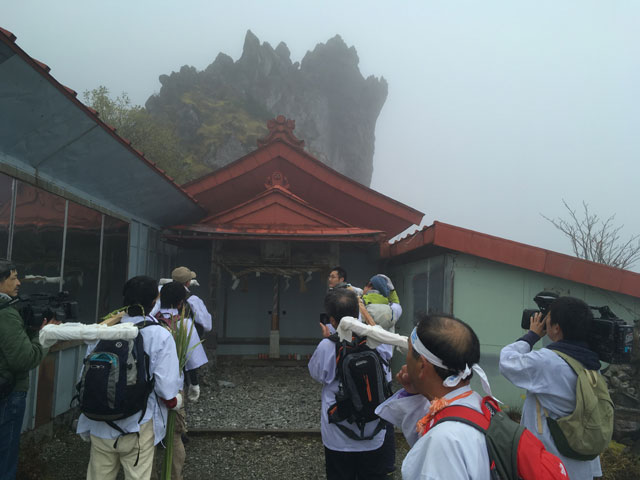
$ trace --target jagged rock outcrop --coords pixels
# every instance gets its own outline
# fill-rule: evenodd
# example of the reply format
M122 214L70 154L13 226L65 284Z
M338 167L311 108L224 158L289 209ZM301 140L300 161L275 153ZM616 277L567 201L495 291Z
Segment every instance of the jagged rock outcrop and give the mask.
M387 95L387 84L384 78L362 77L358 67L359 61L355 47L348 47L338 35L308 52L300 63L291 61L289 48L282 42L275 48L247 31L242 57L235 62L222 52L203 72L184 65L180 71L159 77L162 87L159 93L149 98L145 105L149 113L173 124L188 154L187 163L199 167L205 165L212 170L223 166L256 148L256 140L267 133L266 121L280 114L296 121L296 137L304 140L308 151L334 169L366 185L371 184L376 122Z

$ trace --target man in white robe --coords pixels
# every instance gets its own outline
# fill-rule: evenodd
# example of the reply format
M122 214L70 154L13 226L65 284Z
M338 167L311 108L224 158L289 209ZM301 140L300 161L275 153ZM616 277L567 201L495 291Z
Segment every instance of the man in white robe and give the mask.
M549 313L544 319L539 312L532 317L529 332L515 342L503 348L500 357L500 372L513 384L527 391L522 414L521 423L542 441L547 450L560 458L564 464L571 479L583 480L602 476L600 461L599 457L588 461L575 460L560 454L550 433L545 416L545 411L553 420L568 415L575 410L577 374L554 350L566 353L580 362L589 370L600 370L600 363L597 354L589 349L586 341L587 323L592 314L588 305L581 300L570 297L561 297L552 303ZM532 350L533 346L546 334L553 343L539 350ZM536 398L540 404L538 408Z
M196 325L200 338L203 338L205 333L212 331L212 316L208 311L202 299L190 292L189 287L192 280L196 278L196 273L186 267L182 266L174 269L171 274L172 280L183 284L187 292L187 302L191 310L193 319Z
M337 288L329 292L325 300L325 306L332 325L322 325L324 338L319 344L308 364L310 376L323 385L321 396L321 435L325 451L325 465L327 480L354 480L362 478L373 480L387 478L389 463L393 464L395 452L394 445L385 440L385 425L376 420L365 424L364 435L372 438L365 440L356 440L349 437L334 423L329 423L327 410L335 402L340 380L336 376L336 343L328 338L334 331L343 317L356 317L358 312L358 301L354 292L348 289ZM392 347L388 345L379 345L376 350L387 363L392 355ZM356 426L343 420L342 426L359 434Z
M398 374L397 379L405 387L379 406L375 413L401 428L411 448L403 462L402 469L402 479L439 480L490 480L490 465L485 436L472 426L456 421L443 422L425 431L424 426L430 427L430 418L447 405L462 405L481 412L481 395L471 390L469 385L472 370L479 374L486 389L490 391L484 374L477 364L480 357L479 341L472 329L462 321L445 315L424 315L409 339L406 363Z
M91 439L91 452L87 475L87 480L115 480L120 466L124 469L125 480L148 480L151 476L154 453L154 446L164 438L166 431L167 410L180 408L183 399L179 393L181 379L175 343L171 334L168 330L159 325L153 317L141 315L143 311L150 311L157 297L157 282L149 277L139 276L128 280L124 287L124 304L129 306L128 312L120 322L137 324L143 322L155 324L139 330L144 342L143 349L149 357L149 371L155 382L153 390L148 398L143 418L140 411L126 418L112 421L119 427L120 432L103 421L91 420L81 413L76 432L85 439ZM88 345L87 355L92 352L98 342Z

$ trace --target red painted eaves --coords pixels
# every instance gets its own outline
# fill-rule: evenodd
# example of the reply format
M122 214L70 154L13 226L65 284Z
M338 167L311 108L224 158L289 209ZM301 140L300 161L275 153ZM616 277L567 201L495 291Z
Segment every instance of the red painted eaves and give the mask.
M0 33L4 35L9 41L14 42L17 38L13 33L7 30L0 27Z
M536 247L435 221L432 225L402 239L381 250L381 254L388 258L398 256L427 245L432 245L552 276L635 297L640 298L640 274L624 270Z

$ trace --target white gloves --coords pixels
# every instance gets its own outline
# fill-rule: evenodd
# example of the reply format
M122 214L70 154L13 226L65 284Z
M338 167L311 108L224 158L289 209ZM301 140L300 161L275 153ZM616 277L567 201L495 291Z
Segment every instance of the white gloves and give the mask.
M176 396L176 401L177 399L176 405L170 410L178 410L183 407L183 398L181 393L178 393Z
M195 402L199 399L200 393L200 386L198 385L190 385L188 389L187 397L191 402Z

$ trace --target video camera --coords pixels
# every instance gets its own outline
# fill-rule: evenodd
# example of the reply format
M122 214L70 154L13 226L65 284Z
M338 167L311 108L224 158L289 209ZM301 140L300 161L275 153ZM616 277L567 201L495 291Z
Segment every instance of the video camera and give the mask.
M608 306L596 307L590 305L591 309L596 311L600 314L600 318L594 318L587 334L590 349L597 353L601 361L613 364L629 363L631 360L633 340L633 327L615 315ZM521 323L522 328L528 330L530 326L530 317L539 312L545 317L551 305L559 296L552 292L541 292L534 297L534 301L538 306L540 310L528 309L523 311Z
M78 302L68 300L69 294L65 290L53 295L45 293L39 293L28 295L18 297L18 303L16 307L25 323L26 328L34 330L39 329L44 319L50 319L54 318L58 321L63 322L69 320L78 318Z

